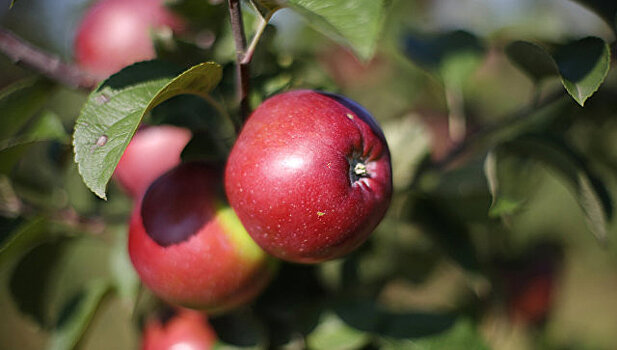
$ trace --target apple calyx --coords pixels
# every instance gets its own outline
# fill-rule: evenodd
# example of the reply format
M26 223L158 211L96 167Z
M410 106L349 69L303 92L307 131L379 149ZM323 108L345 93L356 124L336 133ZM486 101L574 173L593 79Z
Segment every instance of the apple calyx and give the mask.
M350 165L350 169L349 174L350 180L352 185L358 181L362 178L366 177L370 177L370 175L365 164L365 161L355 158L349 159Z

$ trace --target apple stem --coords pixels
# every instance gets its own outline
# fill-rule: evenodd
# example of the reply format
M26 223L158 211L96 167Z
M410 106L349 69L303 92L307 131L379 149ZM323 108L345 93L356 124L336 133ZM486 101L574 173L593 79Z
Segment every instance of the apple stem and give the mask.
M90 90L96 86L96 80L91 76L74 65L63 62L58 57L33 46L11 32L3 28L0 28L0 52L2 52L14 63L20 63L40 73L53 80L72 88L77 88L86 90Z

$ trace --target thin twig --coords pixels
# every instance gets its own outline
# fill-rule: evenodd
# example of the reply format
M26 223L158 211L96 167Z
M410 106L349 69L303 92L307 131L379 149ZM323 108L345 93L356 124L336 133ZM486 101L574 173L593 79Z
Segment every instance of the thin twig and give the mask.
M466 139L453 149L442 159L429 165L428 167L440 169L446 168L460 158L464 154L487 138L516 124L525 120L532 115L538 110L548 106L562 99L565 95L564 90L559 90L533 105L522 109L494 124L489 125L470 134Z
M248 96L250 87L249 82L250 74L249 63L243 63L247 50L247 45L242 16L241 5L239 0L228 0L230 16L230 20L236 48L236 55L237 94L240 105L241 122L237 127L238 130L250 112L250 107L248 103Z
M445 90L445 94L448 111L448 130L450 138L457 144L464 140L466 132L466 116L465 118L463 95L461 87L459 84L446 84Z
M69 87L90 90L96 85L96 79L75 66L64 62L58 57L33 46L4 28L0 28L0 52L3 52L12 61L16 64L22 64L40 73L53 80L61 83Z
M238 62L241 62L243 60L247 45L243 21L242 16L241 5L239 0L229 0L228 3L229 4L230 20L232 28L232 32L236 48L236 53Z

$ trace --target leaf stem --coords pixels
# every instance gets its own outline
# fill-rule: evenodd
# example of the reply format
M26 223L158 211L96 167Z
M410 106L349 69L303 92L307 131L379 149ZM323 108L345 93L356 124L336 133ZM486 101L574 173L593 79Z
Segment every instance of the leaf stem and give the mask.
M268 19L261 16L259 16L259 21L257 29L253 37L249 46L244 54L244 56L241 62L243 64L249 64L251 61L258 43L268 23Z
M35 47L25 41L11 32L3 28L0 28L0 52L4 53L13 63L18 64L20 63L42 74L51 79L67 86L86 90L90 90L96 86L96 79L76 66L62 62L59 57Z

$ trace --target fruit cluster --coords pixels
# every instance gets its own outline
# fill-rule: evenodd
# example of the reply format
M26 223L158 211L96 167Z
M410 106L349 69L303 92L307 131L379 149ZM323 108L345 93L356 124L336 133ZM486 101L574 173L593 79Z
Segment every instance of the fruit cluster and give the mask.
M341 96L309 90L297 90L277 95L265 101L247 120L227 160L226 165L204 162L181 162L180 153L190 138L190 131L172 126L149 127L138 131L126 150L116 170L116 179L136 200L130 223L129 246L130 257L144 284L167 302L214 312L232 308L253 298L266 286L275 268L274 257L297 263L317 263L345 256L365 241L386 213L392 192L389 152L383 134L370 114L355 102Z
M229 310L252 300L268 285L276 270L277 258L293 263L317 263L342 257L356 248L368 238L387 211L392 193L390 155L384 135L374 118L360 105L342 96L311 90L296 90L276 95L259 106L246 121L225 164L202 161L182 162L180 155L192 136L191 130L172 126L154 126L141 128L132 139L116 168L114 178L135 201L130 220L128 247L131 260L143 283L163 300L173 305L203 310L211 314ZM94 5L82 22L75 42L77 63L100 80L135 61L153 58L155 54L148 33L149 29L164 26L176 31L182 30L183 24L157 0L102 0ZM167 328L172 328L204 316L182 311ZM165 333L163 324L154 322L146 333L146 340Z

